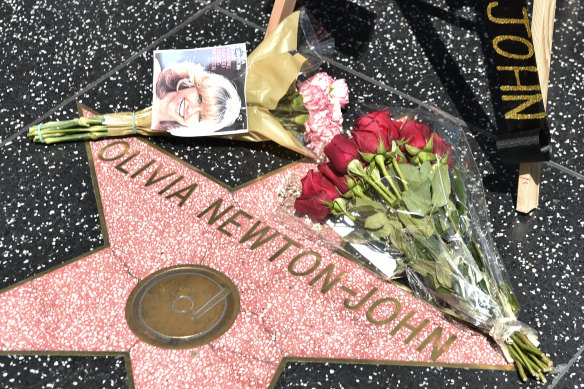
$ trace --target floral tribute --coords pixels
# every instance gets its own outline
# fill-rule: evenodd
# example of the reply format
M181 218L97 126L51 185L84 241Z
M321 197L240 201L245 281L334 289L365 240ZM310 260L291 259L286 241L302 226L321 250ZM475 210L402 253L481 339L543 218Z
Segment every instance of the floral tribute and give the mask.
M349 103L349 92L345 79L334 79L326 73L320 72L311 77L307 80L298 84L297 88L293 88L279 103L277 107L272 112L288 130L297 131L298 135L303 137L305 145L318 157L323 157L323 149L333 138L341 132L343 120L342 110Z
M301 181L302 193L295 201L295 209L298 215L307 215L315 222L322 223L328 218L348 218L355 229L346 239L352 243L379 241L400 251L403 256L408 284L416 294L445 312L490 335L498 344L509 363L513 363L524 382L529 374L545 382L544 373L552 370L552 361L539 348L535 330L517 320L519 306L505 276L505 271L486 225L486 208L480 178L463 132L444 131L439 121L433 119L417 120L407 116L396 120L391 117L389 110L385 109L361 117L355 121L351 136L337 135L323 148L328 161L318 165L318 171L311 170Z

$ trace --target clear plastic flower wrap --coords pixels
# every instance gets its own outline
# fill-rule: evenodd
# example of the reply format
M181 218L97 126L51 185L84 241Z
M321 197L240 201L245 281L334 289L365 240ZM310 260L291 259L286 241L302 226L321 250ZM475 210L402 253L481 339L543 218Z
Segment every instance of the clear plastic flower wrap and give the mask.
M365 115L356 120L350 136L338 135L324 149L328 162L320 164L317 171L312 170L301 180L302 190L293 202L297 215L307 215L315 222L321 223L348 219L355 227L344 239L349 242L369 243L377 247L392 247L387 251L387 260L403 262L408 285L416 294L443 311L479 329L494 338L509 362L514 362L521 377L526 380L526 372L545 382L544 372L551 371L552 361L537 349L538 343L535 331L517 319L519 306L508 281L505 269L490 233L488 214L481 179L462 127L440 114L417 110L383 109ZM334 242L330 238L320 235L318 239ZM401 255L395 255L396 248Z

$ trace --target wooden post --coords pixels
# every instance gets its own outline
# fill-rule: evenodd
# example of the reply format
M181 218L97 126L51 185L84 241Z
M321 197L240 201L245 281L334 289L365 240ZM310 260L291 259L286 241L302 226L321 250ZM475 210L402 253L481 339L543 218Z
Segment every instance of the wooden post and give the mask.
M266 32L266 36L270 33L277 27L279 23L293 12L295 6L296 0L275 0Z
M555 0L534 0L531 30L543 103L545 108L547 99L553 31L555 12ZM536 162L534 163L520 163L516 210L522 213L527 213L538 207L542 162Z

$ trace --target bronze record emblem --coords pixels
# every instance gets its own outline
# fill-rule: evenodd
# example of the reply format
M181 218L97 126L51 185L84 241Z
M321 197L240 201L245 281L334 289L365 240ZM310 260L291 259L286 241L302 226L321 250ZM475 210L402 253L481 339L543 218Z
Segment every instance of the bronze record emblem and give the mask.
M178 265L157 271L138 283L129 297L126 306L126 319L131 330L142 340L155 346L166 348L190 348L203 345L220 336L230 328L239 312L240 300L237 288L229 278L214 269L200 265Z

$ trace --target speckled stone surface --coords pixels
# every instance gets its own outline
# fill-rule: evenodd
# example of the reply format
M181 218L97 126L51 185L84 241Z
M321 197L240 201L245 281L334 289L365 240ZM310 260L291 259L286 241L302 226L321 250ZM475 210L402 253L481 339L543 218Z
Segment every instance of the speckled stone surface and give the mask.
M347 77L353 97L345 118L354 119L361 103L415 106L427 101L469 124L468 135L483 178L494 236L523 309L519 317L541 333L542 348L551 355L559 368L545 388L579 388L583 386L584 317L581 243L584 237L580 199L584 196L583 146L579 134L582 121L584 60L582 2L558 0L548 107L555 151L552 163L544 165L540 207L527 217L514 213L516 170L499 165L493 150L496 121L492 91L495 84L482 19L474 1L440 1L344 2L304 2L336 37L338 53L325 69L336 77ZM1 288L7 288L111 242L103 234L84 144L71 144L47 147L31 144L19 134L22 126L33 122L40 116L49 121L77 115L73 100L78 100L100 111L132 110L149 106L150 50L157 48L186 47L244 41L251 47L261 40L269 12L268 2L225 1L213 2L82 3L70 1L48 5L40 2L3 3L0 8L3 23L0 39L11 50L1 59L6 75L2 81L7 92L0 97L0 234ZM416 387L516 388L519 384L515 372L491 370L301 361L287 363L275 387L411 388ZM214 140L180 142L158 139L155 144L232 189L297 160L298 156L272 145L234 145ZM37 382L37 375L46 376L37 387L71 387L80 375L89 387L127 387L128 381L121 357L85 356L14 356L1 356L0 386L9 387L15 382ZM126 281L135 282L159 267L141 267L132 250L119 253L132 266ZM154 347L136 347L133 353L147 364L162 363ZM158 228L151 231L152 243L160 243L170 222L161 219ZM48 343L41 351L66 349L67 339ZM79 17L90 29L54 22ZM143 219L121 219L119 225L145 225ZM47 363L48 358L69 363L69 371ZM243 160L254 162L244 175L237 170ZM100 267L88 272L99 278L107 273ZM521 387L543 387L532 380ZM157 266L176 263L170 257ZM41 46L40 55L30 47ZM1 316L12 314L3 310Z
M495 134L497 130L497 102L499 98L491 43L488 38L483 3L463 0L423 0L370 1L354 2L342 0L324 2L305 0L296 4L306 6L336 38L337 52L333 60L420 100L431 103L452 114L465 120L467 124ZM552 160L584 174L583 147L579 139L579 129L584 125L581 112L584 108L581 98L584 83L581 76L584 71L584 20L580 3L568 0L558 0L557 3L548 96L548 111L554 151ZM254 25L266 27L270 12L270 0L257 0L245 2L230 0L218 6L244 17Z
M83 356L45 355L13 355L11 356L0 356L0 363L2 387L6 389L14 389L33 388L46 389L67 388L124 389L129 387L124 357L118 356Z
M0 102L0 142L23 126L33 122L66 100L74 101L74 94L91 87L93 83L117 68L191 16L210 1L194 2L155 1L148 0L115 2L106 0L88 3L76 1L61 3L28 0L3 2L0 9L3 21L0 39L6 50L0 61L0 66L3 70L4 87Z

